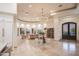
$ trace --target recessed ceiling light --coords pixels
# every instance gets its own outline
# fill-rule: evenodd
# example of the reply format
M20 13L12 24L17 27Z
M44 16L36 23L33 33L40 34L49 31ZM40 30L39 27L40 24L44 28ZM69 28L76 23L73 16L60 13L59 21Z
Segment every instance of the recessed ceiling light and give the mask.
M29 7L31 8L32 6L30 3Z
M54 12L52 10L49 12Z
M30 27L30 25L28 24L26 24L26 27Z
M23 28L24 28L24 24L19 25Z
M51 13L56 11L57 10L52 10L50 11Z
M58 13L52 13L49 15L53 16L51 15L56 15Z

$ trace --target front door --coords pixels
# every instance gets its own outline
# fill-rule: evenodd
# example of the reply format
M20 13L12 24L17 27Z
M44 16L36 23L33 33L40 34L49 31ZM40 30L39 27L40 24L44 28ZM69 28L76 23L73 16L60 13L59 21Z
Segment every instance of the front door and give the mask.
M77 27L75 26L77 26L76 23L72 22L69 22L62 24L62 39L72 40L76 40L76 35L77 37L76 32Z

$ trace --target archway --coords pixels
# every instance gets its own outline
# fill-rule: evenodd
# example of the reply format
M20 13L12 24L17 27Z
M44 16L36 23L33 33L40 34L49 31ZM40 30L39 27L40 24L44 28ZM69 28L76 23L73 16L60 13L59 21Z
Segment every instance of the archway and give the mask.
M76 40L77 36L77 24L74 22L65 22L67 23L63 23L62 26L62 39L65 40Z

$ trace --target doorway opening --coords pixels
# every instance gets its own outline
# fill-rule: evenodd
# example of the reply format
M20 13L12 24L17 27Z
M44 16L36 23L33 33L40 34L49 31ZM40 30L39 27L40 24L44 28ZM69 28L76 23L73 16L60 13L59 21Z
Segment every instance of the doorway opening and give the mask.
M67 22L63 24L62 25L62 39L65 40L76 40L77 36L77 24L73 22Z

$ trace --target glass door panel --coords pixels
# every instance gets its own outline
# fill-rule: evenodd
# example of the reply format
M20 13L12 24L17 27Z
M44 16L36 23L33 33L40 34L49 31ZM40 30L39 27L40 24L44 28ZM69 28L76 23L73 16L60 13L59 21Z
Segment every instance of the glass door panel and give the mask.
M68 24L64 24L63 27L63 35L68 35Z
M69 26L69 30L70 36L75 36L75 24L70 24Z

